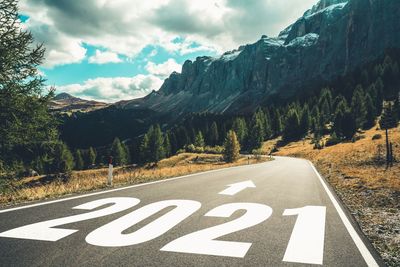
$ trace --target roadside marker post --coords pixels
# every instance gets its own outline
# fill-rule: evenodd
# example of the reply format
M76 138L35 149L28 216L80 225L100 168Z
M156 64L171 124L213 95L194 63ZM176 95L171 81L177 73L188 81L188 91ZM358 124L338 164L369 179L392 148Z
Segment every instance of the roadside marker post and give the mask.
M108 176L108 180L107 182L108 186L112 186L113 182L113 161L112 163L113 158L111 156L109 162Z

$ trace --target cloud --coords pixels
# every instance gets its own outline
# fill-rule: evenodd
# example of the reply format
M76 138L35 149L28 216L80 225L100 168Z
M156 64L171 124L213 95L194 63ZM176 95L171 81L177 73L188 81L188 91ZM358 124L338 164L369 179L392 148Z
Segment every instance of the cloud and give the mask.
M118 63L122 62L122 59L115 53L107 51L102 51L97 49L95 52L95 55L91 56L88 61L93 64L99 64L114 63Z
M161 87L163 80L153 75L144 75L140 74L133 77L97 78L88 80L82 84L74 84L57 87L57 92L65 92L85 99L101 101L111 103L123 100L128 100L145 96L153 90L157 90Z
M159 46L183 55L199 51L216 51L221 52L234 49L243 44L254 42L263 34L275 35L302 14L306 9L311 7L317 0L208 0L197 1L187 0L153 0L149 1L129 0L89 0L81 1L59 0L21 0L21 13L30 17L26 26L39 42L44 42L48 50L47 55L46 66L50 67L61 64L78 63L85 57L86 53L82 43L105 48L110 52L129 57L134 57L148 45ZM177 37L181 38L180 42L175 41Z
M141 74L131 77L121 77L107 78L101 77L93 79L90 79L81 84L73 84L57 87L57 92L64 92L87 99L108 102L114 102L122 100L128 100L145 96L154 90L158 90L161 86L164 80L174 71L179 72L181 71L181 65L177 63L174 59L170 59L160 64L156 64L152 62L147 62L146 69L149 74L145 75Z
M167 61L161 64L156 64L152 62L148 62L146 66L146 69L150 74L160 78L161 79L165 79L173 72L181 72L182 66L179 64L173 59L168 59Z

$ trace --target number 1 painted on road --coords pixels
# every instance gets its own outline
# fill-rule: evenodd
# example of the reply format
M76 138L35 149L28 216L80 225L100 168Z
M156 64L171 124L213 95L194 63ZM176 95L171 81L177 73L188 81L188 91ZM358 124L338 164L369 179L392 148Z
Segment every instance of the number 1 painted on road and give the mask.
M291 262L311 264L318 264L322 265L323 261L325 227L326 207L322 206L306 206L306 207L295 209L286 209L283 214L283 216L287 216L298 215L291 237L284 256L283 261L287 262Z

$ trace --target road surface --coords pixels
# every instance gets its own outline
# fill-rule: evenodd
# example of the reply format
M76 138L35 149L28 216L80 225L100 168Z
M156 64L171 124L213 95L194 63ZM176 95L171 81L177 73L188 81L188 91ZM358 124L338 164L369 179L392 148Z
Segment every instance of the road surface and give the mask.
M378 266L382 265L375 252L353 224L351 219L309 161L298 159L278 157L272 162L214 171L145 184L56 200L0 210L0 266L236 266L308 266L312 265L335 266Z

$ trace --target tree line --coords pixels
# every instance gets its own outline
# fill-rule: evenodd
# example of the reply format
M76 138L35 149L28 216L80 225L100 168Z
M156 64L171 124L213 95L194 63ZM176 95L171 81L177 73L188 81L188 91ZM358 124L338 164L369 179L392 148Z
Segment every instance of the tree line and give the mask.
M43 173L69 172L74 169L81 170L108 163L110 155L116 165L155 162L184 151L193 152L218 153L235 151L224 156L227 161L237 158L239 149L242 153L251 153L261 147L265 141L282 135L283 143L298 140L312 134L316 147L320 147L320 138L324 135L330 134L329 145L352 139L358 130L373 127L379 117L382 128L397 127L400 116L399 91L400 85L399 64L400 54L398 50L388 51L382 60L368 64L354 72L338 77L321 89L311 91L287 100L259 107L252 113L240 114L190 114L180 123L171 127L163 128L156 124L150 127L143 136L121 140L116 136L111 144L100 147L95 144L85 149L76 148L72 151L61 138L58 130L59 122L49 110L49 102L54 96L54 89L46 90L45 81L36 68L42 63L45 50L42 44L34 45L32 34L21 29L16 0L5 0L0 2L0 63L0 176L13 177L26 173L30 168ZM86 145L91 140L85 140Z

